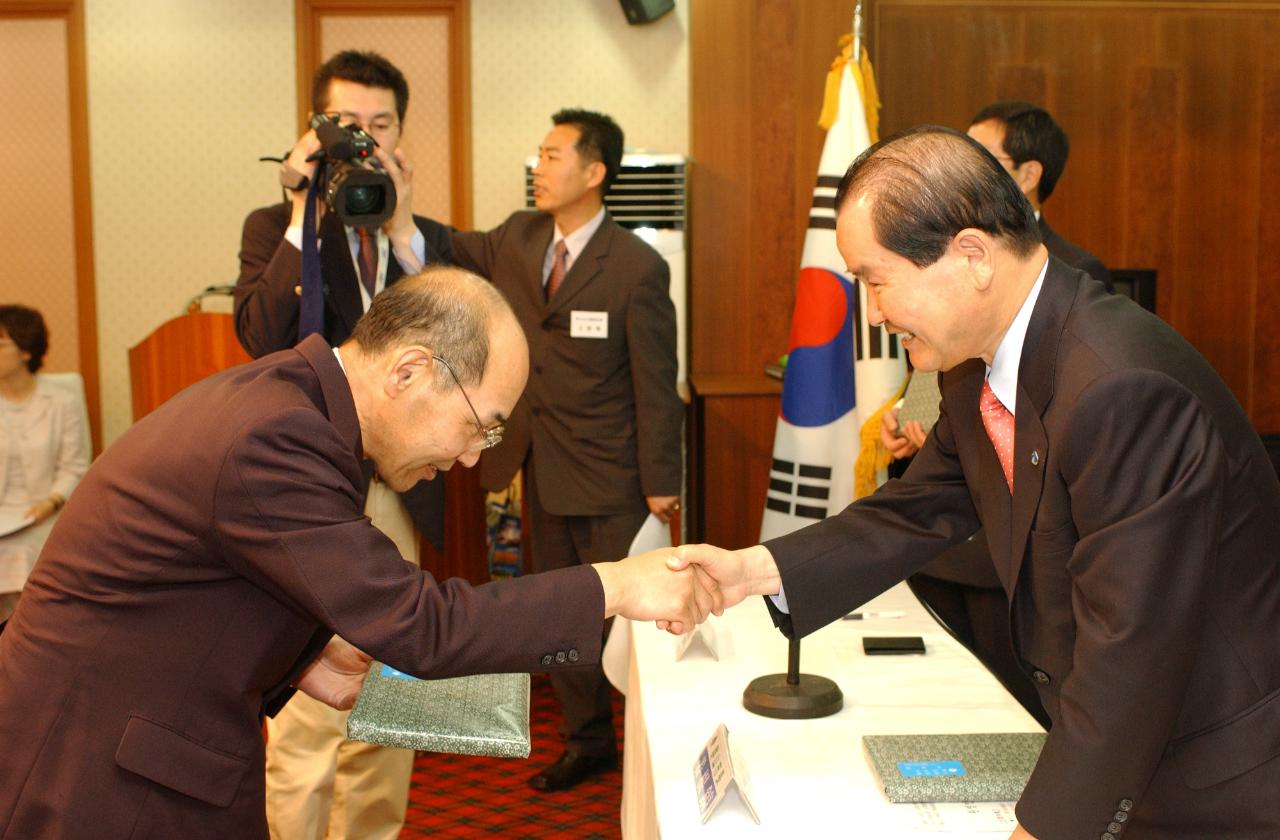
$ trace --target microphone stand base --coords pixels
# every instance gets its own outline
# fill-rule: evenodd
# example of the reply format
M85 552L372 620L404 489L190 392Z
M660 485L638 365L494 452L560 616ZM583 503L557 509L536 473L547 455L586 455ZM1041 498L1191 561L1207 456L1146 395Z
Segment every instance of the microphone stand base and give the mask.
M772 674L754 679L743 692L743 705L748 711L767 717L781 719L810 719L828 716L839 712L843 705L842 692L832 680L824 677L801 673L797 684L788 683L788 674Z

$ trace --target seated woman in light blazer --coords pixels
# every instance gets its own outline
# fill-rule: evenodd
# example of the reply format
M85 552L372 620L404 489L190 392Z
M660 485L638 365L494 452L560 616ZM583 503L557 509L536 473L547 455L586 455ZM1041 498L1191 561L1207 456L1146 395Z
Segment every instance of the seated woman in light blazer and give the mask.
M16 305L0 305L0 535L0 597L0 621L5 621L14 610L21 589L63 504L89 466L89 455L81 408L74 395L36 376L48 347L48 332L39 311Z

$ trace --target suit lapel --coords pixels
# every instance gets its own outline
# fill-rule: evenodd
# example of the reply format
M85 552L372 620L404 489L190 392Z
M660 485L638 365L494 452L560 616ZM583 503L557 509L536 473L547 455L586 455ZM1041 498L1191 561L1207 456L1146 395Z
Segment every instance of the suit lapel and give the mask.
M321 225L321 260L324 268L325 286L325 295L328 307L341 323L343 330L325 329L326 334L350 335L363 310L358 286L359 282L352 261L346 230L334 213L327 213Z
M1019 365L1015 434L1014 469L1014 491L1009 535L1010 585L1016 583L1044 486L1044 472L1049 453L1049 443L1042 419L1053 397L1058 351L1062 332L1079 286L1073 277L1063 277L1068 270L1060 261L1051 257L1047 274L1029 323Z
M609 252L609 247L612 237L612 224L607 215L576 259L553 299L547 302L544 317L548 317L554 313L568 307L573 298L584 289L601 270Z
M550 214L538 213L524 230L521 248L524 255L521 267L525 275L519 287L534 312L543 313L546 307L545 291L542 276L543 265L554 234L554 222Z
M945 374L943 380L947 390L947 399L951 401L953 392L955 408L948 407L948 413L954 412L953 426L957 435L972 435L970 447L976 452L976 477L970 484L984 529L987 533L990 553L997 572L1005 586L1011 588L1009 541L1011 513L1011 500L1004 474L993 446L986 434L979 409L980 395L985 378L985 366L980 359L975 359Z

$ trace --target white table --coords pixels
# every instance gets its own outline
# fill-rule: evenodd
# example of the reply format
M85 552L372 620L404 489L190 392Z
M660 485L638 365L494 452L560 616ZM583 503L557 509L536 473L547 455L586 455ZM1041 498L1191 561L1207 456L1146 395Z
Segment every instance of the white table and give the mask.
M868 610L902 610L906 617L835 622L802 640L800 672L834 678L844 694L844 709L826 719L799 721L769 719L745 711L741 702L743 690L754 677L787 671L787 641L773 626L763 602L756 597L713 620L721 661L717 661L696 643L679 662L674 659L678 640L650 625L632 624L626 710L622 826L626 840L657 838L821 837L992 840L1001 834L960 829L942 832L920 828L915 806L889 804L860 743L863 734L1041 731L1039 726L967 650L957 643L933 620L903 583L864 606ZM691 771L696 757L722 721L749 768L753 803L763 823L757 827L736 797L725 801L704 826L700 821ZM920 635L928 650L924 656L865 656L860 645L863 635Z

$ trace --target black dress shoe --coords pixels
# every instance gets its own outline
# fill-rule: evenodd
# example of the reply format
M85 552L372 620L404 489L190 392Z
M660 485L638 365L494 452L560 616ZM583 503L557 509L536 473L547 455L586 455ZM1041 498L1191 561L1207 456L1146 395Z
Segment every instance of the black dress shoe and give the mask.
M591 776L618 768L618 757L616 752L600 756L582 755L575 752L566 750L557 760L529 779L530 786L538 791L551 792L569 789Z

